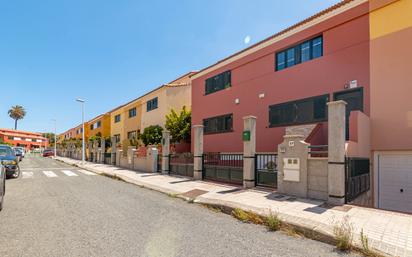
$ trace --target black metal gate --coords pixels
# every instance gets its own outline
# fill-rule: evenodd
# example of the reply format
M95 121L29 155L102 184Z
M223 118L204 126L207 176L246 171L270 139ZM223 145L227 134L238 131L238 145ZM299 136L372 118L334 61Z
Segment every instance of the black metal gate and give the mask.
M205 153L203 159L203 178L208 180L212 180L222 182L237 184L243 184L243 154L233 154L211 153Z
M193 177L194 169L194 158L192 153L180 153L178 154L171 154L169 157L169 174L174 175Z
M255 163L255 178L256 186L277 187L278 162L277 155L278 154L256 154Z
M111 166L112 162L112 157L111 159L112 154L110 153L103 153L102 156L103 156L103 160L104 164L110 164Z
M161 173L162 171L162 156L160 152L157 156L157 172Z
M345 199L346 203L350 202L356 199L357 197L366 192L370 189L370 160L366 158L346 158L345 163Z

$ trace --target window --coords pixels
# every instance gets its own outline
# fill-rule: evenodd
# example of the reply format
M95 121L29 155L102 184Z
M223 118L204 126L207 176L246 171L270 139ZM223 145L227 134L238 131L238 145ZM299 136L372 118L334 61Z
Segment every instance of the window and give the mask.
M285 52L282 52L278 53L276 58L277 60L276 59L277 66L277 70L281 70L285 68L286 67L285 62L285 56L286 56Z
M135 117L136 115L136 108L133 108L129 110L129 118Z
M98 121L96 125L96 128L100 128L101 126L101 121Z
M291 67L297 64L305 62L323 56L323 38L324 37L320 36L297 45L280 52L276 53L276 71L282 70L288 67Z
M120 134L115 134L114 137L116 143L119 143L120 141Z
M14 140L14 137L12 136L8 136L9 141L10 140Z
M91 124L90 126L90 130L93 130L94 128L94 124Z
M226 114L228 115L224 115L210 118L206 119L203 120L204 129L204 133L207 134L217 133L230 132L233 130L233 114Z
M334 100L342 100L346 102L347 104L345 109L346 119L346 140L349 140L349 120L350 112L353 111L358 110L363 112L364 107L363 104L363 89L362 87L360 88L356 88L334 93Z
M158 98L156 98L158 97L154 98L148 101L147 104L147 112L149 112L150 111L158 108Z
M133 139L137 139L137 131L132 131L128 132L128 136L127 134L129 140Z
M231 87L231 71L226 71L213 77L212 77L205 80L205 95L206 95Z
M119 114L117 115L115 115L114 122L117 123L121 121L121 115Z
M329 100L329 95L321 95L323 96L318 96L290 102L279 104L273 105L269 107L269 122L270 127L294 125L310 123L314 123L327 120L327 107L326 105Z

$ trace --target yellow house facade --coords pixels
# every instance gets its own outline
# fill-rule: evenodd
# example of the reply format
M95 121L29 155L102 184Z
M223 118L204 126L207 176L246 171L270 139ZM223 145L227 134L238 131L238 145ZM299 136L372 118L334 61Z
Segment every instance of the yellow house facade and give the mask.
M147 127L154 125L165 126L166 116L172 109L180 111L184 105L189 110L191 107L191 80L190 76L196 72L190 72L172 81L167 84L163 85L141 97L142 107L141 129L142 131Z
M107 113L100 115L89 121L85 124L85 131L88 136L88 138L93 137L100 133L102 137L110 137L111 130L110 127L111 126L110 119L110 113Z
M141 128L142 106L140 99L136 99L132 101L111 111L110 113L111 133L110 131L111 137L115 137L116 143L121 143L127 140L133 139L137 139L137 136L140 132Z

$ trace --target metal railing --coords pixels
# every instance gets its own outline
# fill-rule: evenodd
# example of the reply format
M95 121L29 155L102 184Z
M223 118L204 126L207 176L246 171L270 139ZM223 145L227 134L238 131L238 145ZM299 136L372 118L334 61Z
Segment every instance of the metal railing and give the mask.
M204 159L203 161L204 165L222 166L229 167L243 167L243 154L236 154L216 153L205 153L204 155Z
M311 157L328 157L328 145L310 145L309 147L308 145L309 151L310 152L308 152Z
M257 186L277 187L278 160L278 158L277 154L256 154L255 157L255 181Z
M348 158L348 156L345 160L345 192L346 190L345 197L347 203L352 201L362 194L370 190L370 160L367 158L356 158L354 157Z

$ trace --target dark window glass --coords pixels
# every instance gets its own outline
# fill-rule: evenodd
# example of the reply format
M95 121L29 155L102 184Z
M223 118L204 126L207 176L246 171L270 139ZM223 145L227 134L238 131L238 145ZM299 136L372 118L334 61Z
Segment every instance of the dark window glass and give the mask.
M90 125L90 130L93 130L94 128L93 124Z
M315 38L294 46L286 50L276 53L276 62L275 66L277 72L287 67L291 67L297 64L305 62L315 58L321 57L323 54L323 40L322 36Z
M148 101L147 104L147 112L158 108L158 98L156 98L158 97L154 98Z
M276 55L277 57L277 70L281 70L285 68L286 67L286 63L285 56L286 56L285 52L281 52Z
M14 140L14 137L12 136L8 136L9 141L10 140Z
M300 45L300 59L302 63L307 61L310 60L310 42L305 42Z
M120 134L116 134L115 136L114 134L115 142L118 143L120 142Z
M224 115L206 119L203 120L204 127L204 131L206 134L215 133L219 133L228 132L232 131L233 127L233 115L231 114L226 114L228 115Z
M129 141L131 139L136 139L137 137L137 131L132 131L128 132L128 137Z
M119 114L115 116L115 123L117 123L121 121L121 115Z
M129 118L135 117L136 115L136 108L133 108L129 110Z
M324 94L323 96L319 96L275 105L269 106L269 117L270 127L282 126L304 124L309 123L313 123L327 120L327 112L326 103L328 102L329 96Z
M363 111L363 88L356 88L358 89L354 89L341 92L338 92L334 94L334 100L342 100L346 102L347 104L345 109L346 115L346 140L349 140L349 120L350 112L356 110Z
M322 37L319 37L312 40L312 59L320 57L323 55L323 42Z
M209 78L205 80L205 95L231 87L231 71L226 71L213 77Z
M99 128L101 127L101 121L98 121L96 127Z
M295 49L293 48L286 50L287 63L287 67L291 67L291 66L295 65Z

